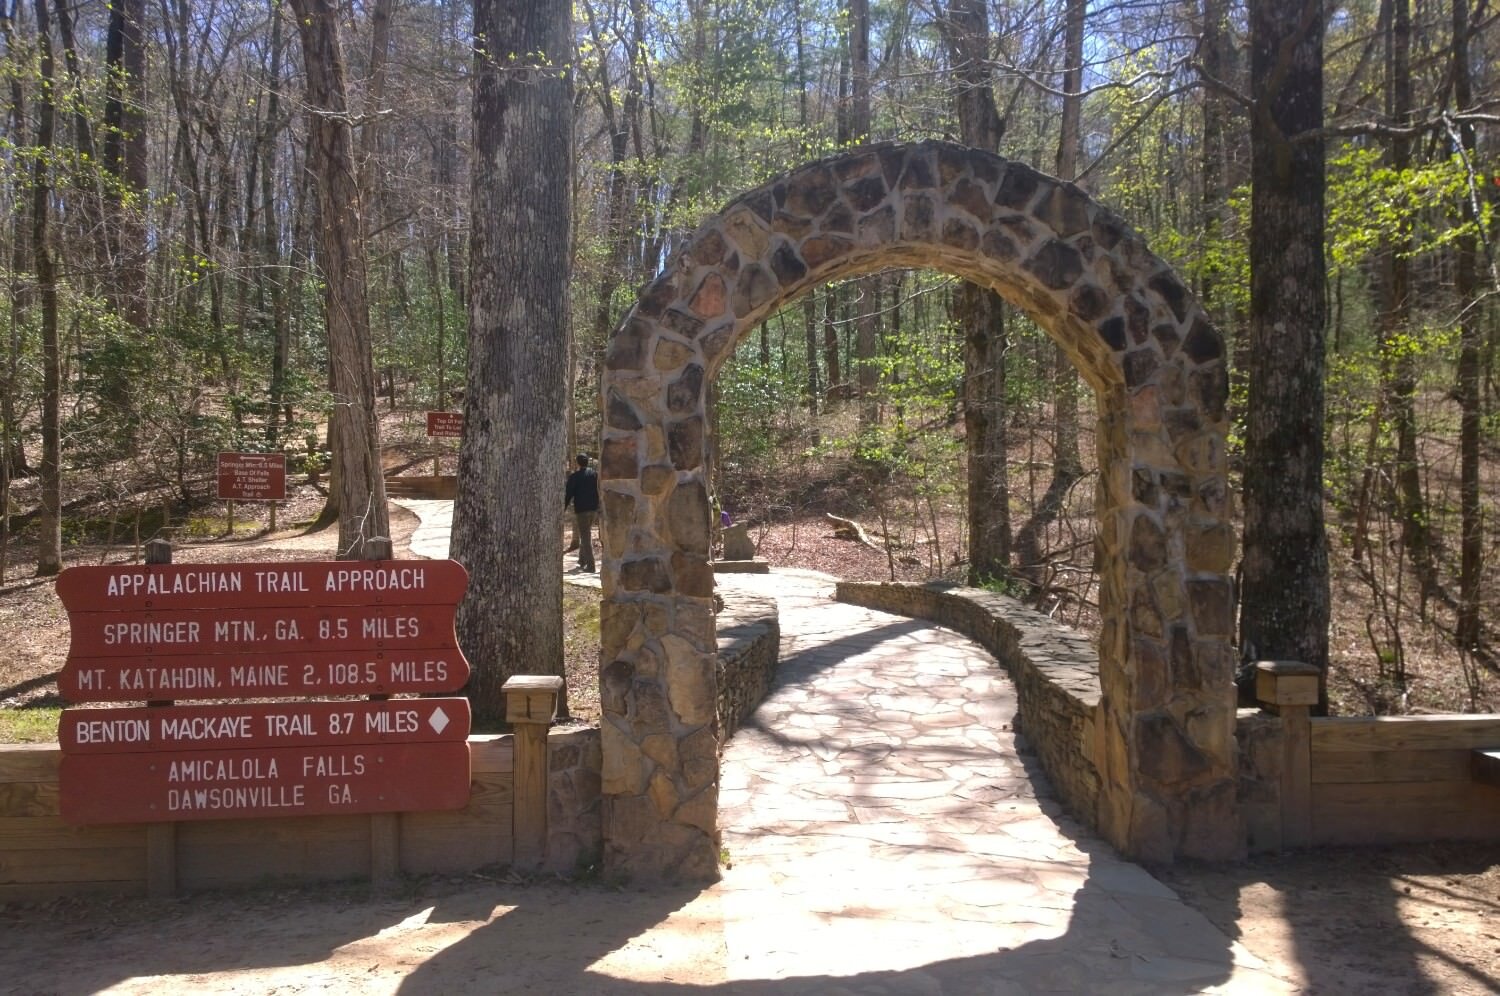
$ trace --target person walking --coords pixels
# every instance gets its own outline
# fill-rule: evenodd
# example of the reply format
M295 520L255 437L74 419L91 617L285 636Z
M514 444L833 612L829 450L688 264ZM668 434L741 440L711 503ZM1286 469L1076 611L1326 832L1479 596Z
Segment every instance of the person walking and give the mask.
M599 498L597 474L589 465L590 459L586 454L578 454L577 459L578 469L568 476L565 488L565 511L571 504L575 518L575 539L578 545L578 568L585 572L594 572L595 568L592 529L599 507Z

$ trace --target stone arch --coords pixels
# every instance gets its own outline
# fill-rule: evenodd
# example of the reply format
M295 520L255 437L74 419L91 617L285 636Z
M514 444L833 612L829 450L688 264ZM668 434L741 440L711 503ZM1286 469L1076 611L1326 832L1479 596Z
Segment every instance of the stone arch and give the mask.
M708 879L717 876L717 762L715 643L705 458L705 389L740 339L775 310L820 283L893 267L934 268L987 285L1030 314L1060 344L1098 395L1101 702L1088 751L1100 776L1099 812L1084 815L1128 855L1145 859L1231 856L1239 850L1235 771L1231 564L1235 548L1225 471L1227 377L1223 342L1181 280L1117 217L1077 188L989 153L945 143L877 145L805 166L735 199L703 225L646 288L607 346L600 473L603 495L603 765L605 863L611 873L646 878Z

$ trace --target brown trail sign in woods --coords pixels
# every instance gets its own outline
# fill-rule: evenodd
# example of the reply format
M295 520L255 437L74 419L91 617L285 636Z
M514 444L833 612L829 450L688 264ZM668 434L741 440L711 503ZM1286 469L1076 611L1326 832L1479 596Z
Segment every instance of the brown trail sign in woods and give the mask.
M217 482L217 497L222 500L280 501L286 498L285 454L219 452L217 460L216 472Z
M57 589L70 615L72 642L59 687L72 702L407 693L458 690L470 671L457 645L453 622L468 576L456 562L340 562L82 567L63 572ZM469 797L469 702L461 698L68 709L60 719L62 814L73 823L100 823L393 812L462 808Z

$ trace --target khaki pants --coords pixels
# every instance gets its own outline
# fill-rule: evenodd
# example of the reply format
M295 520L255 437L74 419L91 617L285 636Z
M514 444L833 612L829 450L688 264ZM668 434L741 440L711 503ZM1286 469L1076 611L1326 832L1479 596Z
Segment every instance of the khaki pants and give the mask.
M575 538L579 545L578 556L578 566L584 570L591 572L595 570L595 565L592 530L597 514L596 510L585 512L575 512Z

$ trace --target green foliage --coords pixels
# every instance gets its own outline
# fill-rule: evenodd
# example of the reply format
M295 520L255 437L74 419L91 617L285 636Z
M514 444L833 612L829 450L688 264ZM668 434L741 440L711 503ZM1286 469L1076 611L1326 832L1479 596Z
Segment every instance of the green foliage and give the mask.
M1328 238L1330 259L1336 269L1358 268L1377 252L1403 238L1412 240L1407 255L1413 257L1443 249L1465 234L1477 234L1474 226L1456 222L1469 195L1467 169L1457 156L1398 170L1386 165L1384 151L1346 144L1328 163ZM1484 223L1487 227L1491 206L1486 202Z
M8 744L27 743L48 743L57 741L61 707L47 706L28 706L20 708L0 708L0 743Z
M788 416L801 402L801 383L785 366L774 364L765 366L747 357L743 349L726 363L718 378L719 420L723 459L727 465L752 460L765 455L780 444L790 426Z
M978 578L978 586L984 590L993 593L1020 599L1025 597L1029 592L1028 586L1021 580L1006 575L998 576L986 575Z

